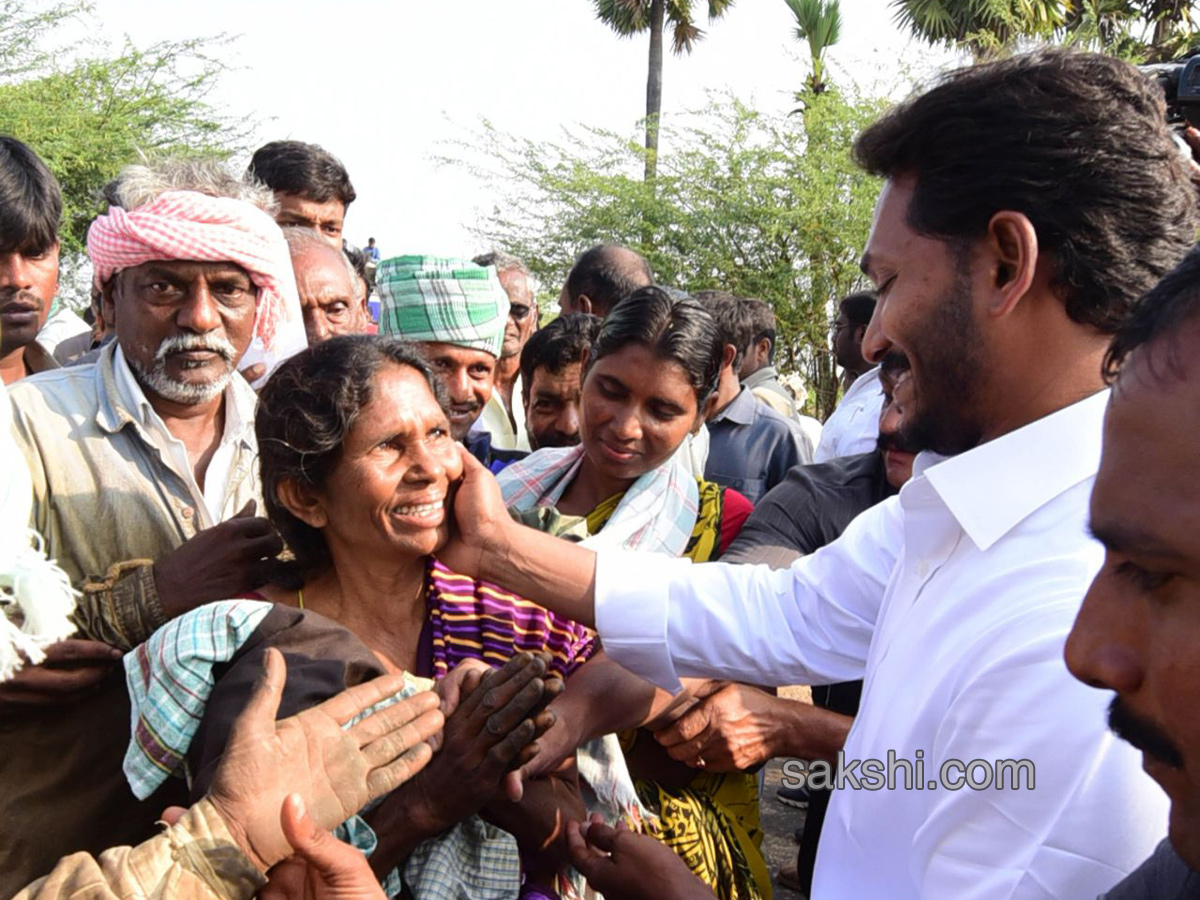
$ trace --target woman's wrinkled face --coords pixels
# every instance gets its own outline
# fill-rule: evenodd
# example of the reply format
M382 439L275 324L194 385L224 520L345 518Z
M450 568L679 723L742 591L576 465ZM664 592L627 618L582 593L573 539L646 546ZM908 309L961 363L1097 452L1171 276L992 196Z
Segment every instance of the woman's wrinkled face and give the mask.
M428 556L444 545L448 537L450 485L462 476L462 464L447 418L422 375L410 366L387 364L376 373L370 402L364 407L344 442L343 455L319 498L327 520L323 530L331 549L339 544L364 552Z
M590 366L584 379L581 402L580 431L587 461L612 479L633 480L665 462L698 424L698 410L696 394L684 369L678 363L660 358L643 345L630 344L599 359Z

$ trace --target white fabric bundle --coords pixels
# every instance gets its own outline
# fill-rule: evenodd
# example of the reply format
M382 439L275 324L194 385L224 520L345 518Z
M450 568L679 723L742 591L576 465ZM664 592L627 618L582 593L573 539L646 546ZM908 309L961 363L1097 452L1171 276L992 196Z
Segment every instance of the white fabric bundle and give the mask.
M11 404L6 391L0 386L0 681L8 680L28 662L36 664L43 660L46 646L73 635L76 629L70 619L75 607L76 592L65 572L45 556L42 537L28 527L32 500L30 479L26 463L13 438Z

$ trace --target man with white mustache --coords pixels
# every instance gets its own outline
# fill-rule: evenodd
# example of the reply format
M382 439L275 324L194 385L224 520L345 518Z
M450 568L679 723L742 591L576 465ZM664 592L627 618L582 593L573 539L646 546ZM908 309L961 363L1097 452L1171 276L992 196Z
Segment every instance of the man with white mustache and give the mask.
M166 621L203 603L238 596L263 584L283 543L267 520L253 517L261 492L253 423L257 395L237 370L251 362L276 360L306 343L287 244L271 215L275 200L268 189L243 183L213 162L177 161L129 168L105 191L111 205L92 225L88 240L104 321L114 324L116 337L93 363L41 373L13 385L14 436L31 470L34 501L30 524L45 536L47 554L58 561L80 593L74 617L79 634L48 649L46 664L26 667L0 687L0 754L6 761L0 782L0 896L6 896L68 853L142 840L134 825L153 821L165 798L155 797L140 813L122 778L120 762L128 738L129 704L119 673L119 658Z

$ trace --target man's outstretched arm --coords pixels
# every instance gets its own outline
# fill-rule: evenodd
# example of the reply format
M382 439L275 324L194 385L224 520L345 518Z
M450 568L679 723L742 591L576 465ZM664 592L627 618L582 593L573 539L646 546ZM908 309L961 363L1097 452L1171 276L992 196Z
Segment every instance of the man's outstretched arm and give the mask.
M652 554L621 551L595 552L514 523L506 512L494 477L464 452L464 475L455 502L456 534L439 557L453 569L517 592L564 616L597 628L607 653L621 665L667 690L679 690L679 676L716 678L762 684L824 683L860 679L882 598L903 541L901 511L890 501L859 517L839 540L781 572L758 566L700 565Z

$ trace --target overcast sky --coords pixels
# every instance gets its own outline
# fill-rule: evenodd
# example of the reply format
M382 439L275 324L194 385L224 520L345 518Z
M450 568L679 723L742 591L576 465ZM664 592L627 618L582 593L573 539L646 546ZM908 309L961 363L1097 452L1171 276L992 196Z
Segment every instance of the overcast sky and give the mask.
M440 145L486 117L503 131L539 138L560 137L562 127L578 122L632 134L644 112L647 38L620 39L595 19L591 0L452 0L330 3L307 0L207 0L202 4L165 5L157 0L97 0L95 7L106 37L117 42L126 34L139 44L224 32L239 36L226 57L236 68L225 76L212 99L230 113L261 118L260 142L287 137L317 143L336 154L347 167L359 196L347 218L346 237L358 244L375 235L385 255L409 252L468 254L479 251L467 230L478 211L490 207L489 187L433 162ZM766 110L791 109L792 95L807 72L807 50L794 39L791 13L782 0L740 0L709 32L691 57L668 57L664 68L663 113L701 107L709 90L728 90ZM893 27L887 0L842 0L842 40L828 55L834 70L887 91L906 82L901 63L927 71L950 57L915 44Z

